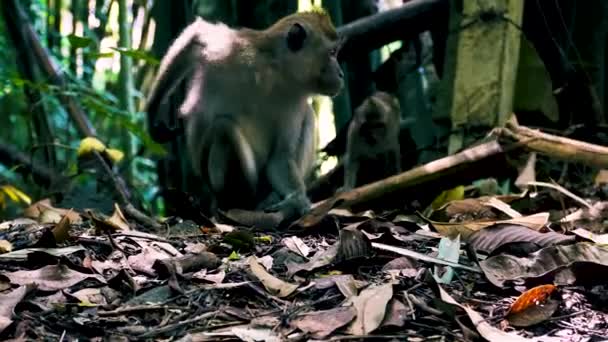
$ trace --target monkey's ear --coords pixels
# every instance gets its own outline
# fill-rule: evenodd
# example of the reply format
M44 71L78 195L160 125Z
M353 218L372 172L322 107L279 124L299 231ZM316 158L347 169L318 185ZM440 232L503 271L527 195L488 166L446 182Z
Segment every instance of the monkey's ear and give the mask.
M287 46L291 52L296 52L302 49L305 40L307 36L307 32L302 25L298 23L294 23L288 32L286 40L287 42Z

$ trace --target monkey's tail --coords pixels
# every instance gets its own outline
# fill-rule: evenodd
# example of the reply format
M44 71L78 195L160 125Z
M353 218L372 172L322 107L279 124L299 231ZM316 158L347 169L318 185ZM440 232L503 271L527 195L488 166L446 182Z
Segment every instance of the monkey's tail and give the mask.
M198 30L202 20L198 18L187 27L186 27L169 48L164 57L162 58L156 79L149 94L145 107L146 112L154 117L164 99L172 93L176 87L197 64L204 62L204 44L199 37L199 32Z

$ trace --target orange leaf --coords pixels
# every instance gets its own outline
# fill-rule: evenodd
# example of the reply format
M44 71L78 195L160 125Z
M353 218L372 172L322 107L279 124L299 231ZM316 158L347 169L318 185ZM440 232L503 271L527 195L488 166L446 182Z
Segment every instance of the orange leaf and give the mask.
M511 306L508 314L515 314L523 311L533 306L535 306L545 301L556 288L556 286L548 284L550 285L541 285L533 288L521 294Z

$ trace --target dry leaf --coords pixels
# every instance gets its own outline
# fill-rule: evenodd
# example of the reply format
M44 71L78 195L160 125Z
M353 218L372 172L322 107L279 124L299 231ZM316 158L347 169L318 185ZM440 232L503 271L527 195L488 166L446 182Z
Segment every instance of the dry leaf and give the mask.
M578 228L572 231L572 233L576 235L586 239L594 242L600 245L608 245L608 234L596 234L582 228Z
M343 274L339 275L333 275L321 277L314 280L314 287L317 289L326 289L335 286L340 282L344 283L348 283L350 282L354 283L356 290L366 287L368 284L367 282L354 279L353 275L347 274Z
M552 246L542 249L528 257L524 258L503 254L490 257L480 262L481 267L488 280L496 286L502 287L508 282L519 280L535 279L541 277L549 279L559 271L567 269L573 272L577 271L577 264L591 264L585 270L589 273L589 267L596 267L593 274L606 275L608 264L608 248L585 242L575 244L562 246ZM576 278L560 278L558 284L569 285L576 282ZM602 276L587 279L589 281L594 279L598 282L602 282ZM587 273L581 275L589 278ZM552 280L557 283L557 278Z
M7 221L0 223L0 231L11 229L13 227L24 225L25 226L39 226L38 222L29 218L18 218L13 220Z
M608 184L608 170L604 169L603 170L599 170L595 178L594 183L595 187L598 187Z
M335 278L335 283L338 288L345 298L349 299L357 295L358 291L358 285L356 281L352 275L348 275L344 277L339 277Z
M0 254L11 252L13 247L12 248L12 244L9 241L5 240L0 240Z
M40 290L47 291L54 291L68 288L86 279L93 278L105 284L105 279L99 275L80 273L60 264L55 265L49 265L36 270L28 271L5 272L4 275L10 279L11 283L21 285L36 284Z
M483 198L482 203L487 206L489 206L500 211L509 216L512 218L516 218L524 216L522 215L511 207L511 206L506 203L495 197L486 197L488 198Z
M507 317L508 322L512 325L518 327L526 327L541 323L545 321L550 318L557 310L559 306L559 301L549 298L544 303L531 307L526 310L516 314L512 314Z
M9 260L22 261L26 260L29 253L39 252L46 253L50 255L58 257L62 256L66 256L77 252L84 251L84 247L79 245L67 247L61 248L33 248L21 249L8 253L0 255L0 260Z
M63 216L67 215L71 223L76 224L81 223L82 219L80 215L74 211L58 208L53 207L51 203L50 199L43 199L33 204L24 210L23 215L26 217L34 219L41 223L43 219L44 220L52 220L44 223L58 223L63 217ZM49 212L45 214L48 210Z
M408 307L400 301L392 298L389 302L387 311L384 319L381 325L382 327L389 326L404 327L408 315L415 311L412 309L408 309Z
M20 286L14 290L6 293L0 294L0 333L13 322L11 319L13 314L13 310L21 301L26 295L28 291L28 286Z
M479 313L465 305L459 303L442 288L434 277L433 285L438 289L441 300L446 303L457 306L466 312L474 326L482 337L484 337L487 341L498 342L523 342L538 341L538 339L529 339L515 334L502 331L490 325Z
M386 271L391 270L395 270L414 269L418 267L416 260L412 258L406 257L399 257L390 261L383 266L382 270Z
M287 297L297 289L299 285L295 284L288 283L280 279L275 277L270 274L256 261L254 257L249 257L249 265L251 270L253 274L264 286L271 294L275 295L280 298Z
M156 273L153 267L154 263L158 260L163 260L172 258L174 255L169 254L164 249L160 248L154 244L150 244L150 245L143 247L140 253L132 255L127 258L128 263L133 270L141 272L150 275L154 275ZM178 256L182 256L181 254Z
M536 172L535 168L536 164L536 152L531 152L527 160L526 165L522 169L519 174L514 184L521 189L527 189L528 183L536 181Z
M306 263L300 264L293 262L286 262L287 272L288 276L290 277L294 275L300 271L311 271L318 268L326 266L332 263L335 259L337 254L339 242L334 244L325 250L319 250L311 257L310 261Z
M114 211L111 217L106 220L106 223L114 227L118 230L129 231L130 229L129 225L122 212L117 204L114 204Z
M89 304L104 305L108 303L100 288L85 288L70 294L72 296L78 299L81 303L85 304Z
M575 242L575 237L571 235L565 235L554 232L541 233L523 226L509 224L507 225L501 224L478 231L471 235L468 241L475 249L485 253L490 254L506 244L521 242L528 242L533 243L541 247L571 243Z
M289 237L282 240L283 244L290 250L304 257L308 256L310 252L310 247L309 247L299 238L295 236L291 236L293 237Z
M359 296L352 298L353 305L357 312L357 315L354 322L349 327L348 332L353 335L365 335L371 333L380 326L384 318L389 300L392 298L393 294L392 284L386 284L382 285L369 287L360 292Z
M540 323L550 318L557 309L559 304L559 302L548 297L556 290L556 286L550 284L548 285L541 285L533 288L525 292L517 298L517 300L512 304L506 317L511 325L519 327L525 327Z
M549 217L549 213L539 213L531 215L505 220L494 220L474 222L446 223L430 221L430 222L436 230L445 236L454 237L461 233L462 241L468 241L472 234L480 230L496 224L511 224L524 226L534 230L539 230L545 226L548 222Z
M192 275L192 278L195 279L203 280L212 283L217 284L221 284L225 278L226 274L224 270L221 270L215 273L210 274L206 269L197 272Z
M69 214L64 215L62 219L56 224L52 231L54 238L57 243L61 243L69 239L70 238L69 231L71 227L70 217L69 213L71 213L71 209L68 213Z
M307 333L311 333L315 339L323 339L337 329L344 326L350 322L355 318L356 312L353 307L347 306L349 307L337 307L329 310L306 313L305 315L298 316L291 322L294 326Z

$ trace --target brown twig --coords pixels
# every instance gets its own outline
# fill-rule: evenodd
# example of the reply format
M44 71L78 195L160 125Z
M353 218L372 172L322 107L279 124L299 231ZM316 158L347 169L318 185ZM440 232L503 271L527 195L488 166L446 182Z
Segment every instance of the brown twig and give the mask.
M183 326L203 320L210 318L218 314L218 311L210 311L212 312L207 312L196 316L190 319L180 321L157 329L155 329L140 335L138 337L142 339L149 338L163 334L177 329Z
M39 162L35 162L28 156L21 152L15 147L0 140L0 162L8 166L18 165L24 168L40 179L49 183L53 180L61 178L45 165Z

